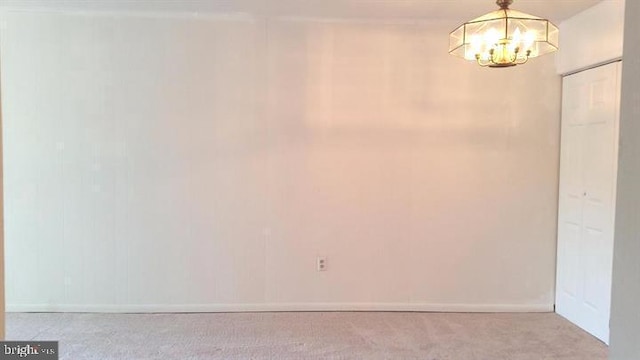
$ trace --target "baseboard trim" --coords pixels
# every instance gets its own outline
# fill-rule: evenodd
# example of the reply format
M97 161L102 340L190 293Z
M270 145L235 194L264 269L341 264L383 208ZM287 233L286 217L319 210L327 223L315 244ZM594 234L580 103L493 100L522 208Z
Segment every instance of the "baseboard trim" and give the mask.
M553 304L444 304L422 303L257 303L253 304L146 304L142 305L128 304L98 304L94 305L76 304L6 304L6 312L80 312L103 313L181 313L218 312L302 312L325 311L373 311L396 312L455 312L478 313L494 313L509 312L521 313L534 312L538 313L553 312Z

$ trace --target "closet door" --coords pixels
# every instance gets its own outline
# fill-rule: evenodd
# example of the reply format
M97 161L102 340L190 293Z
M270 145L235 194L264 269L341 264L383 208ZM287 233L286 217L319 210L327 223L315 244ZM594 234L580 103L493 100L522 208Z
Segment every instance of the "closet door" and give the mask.
M611 291L617 161L620 83L621 66L618 62L565 77L563 81L563 99L558 234L556 298L556 312L608 344Z

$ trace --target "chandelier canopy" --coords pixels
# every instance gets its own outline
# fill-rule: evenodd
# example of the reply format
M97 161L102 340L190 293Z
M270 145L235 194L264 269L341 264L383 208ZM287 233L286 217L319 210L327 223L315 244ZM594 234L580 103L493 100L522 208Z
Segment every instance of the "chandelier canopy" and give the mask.
M496 67L510 67L526 63L530 59L558 50L559 29L548 20L510 9L513 0L496 0L500 9L462 24L450 33L450 44L449 53L468 60L475 61L481 66Z

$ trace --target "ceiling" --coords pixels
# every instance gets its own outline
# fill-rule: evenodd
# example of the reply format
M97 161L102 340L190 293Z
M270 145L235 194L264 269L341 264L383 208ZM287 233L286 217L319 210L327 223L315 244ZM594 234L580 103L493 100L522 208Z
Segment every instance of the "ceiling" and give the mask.
M60 11L99 11L147 12L218 13L222 12L245 13L276 16L380 19L422 19L463 20L483 14L496 8L493 0L0 0L0 9ZM620 0L515 0L512 8L557 21L565 19L601 1L620 1Z

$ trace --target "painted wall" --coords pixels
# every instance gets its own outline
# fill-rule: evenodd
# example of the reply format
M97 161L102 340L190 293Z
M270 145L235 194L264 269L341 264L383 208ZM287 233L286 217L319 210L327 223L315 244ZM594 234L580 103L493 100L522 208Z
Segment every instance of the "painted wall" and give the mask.
M623 51L624 13L625 0L604 0L596 5L564 21L559 24L560 32L560 49L556 57L558 74L568 74L596 65L621 58Z
M640 229L639 214L640 194L638 187L640 175L640 96L640 25L637 20L640 16L640 1L627 1L626 9L625 41L622 92L619 165L615 238L611 322L610 360L640 359L640 345L638 338L640 331L640 313L637 306L640 301L640 242Z
M5 339L5 271L4 238L4 225L3 206L0 206L0 341ZM2 102L1 89L0 91L0 205L4 205L3 196L3 164L2 127Z
M515 69L483 69L447 55L448 33L454 24L321 21L253 18L248 16L153 16L113 14L6 13L2 42L5 108L7 272L8 310L180 311L353 309L494 311L552 310L554 290L560 107L560 78L555 74L553 57L544 57ZM316 272L316 256L328 257L328 271Z

